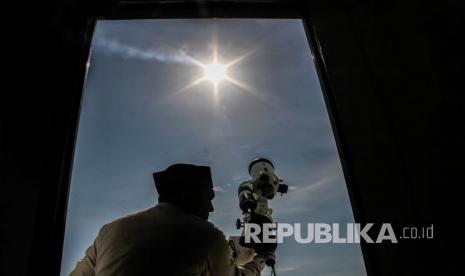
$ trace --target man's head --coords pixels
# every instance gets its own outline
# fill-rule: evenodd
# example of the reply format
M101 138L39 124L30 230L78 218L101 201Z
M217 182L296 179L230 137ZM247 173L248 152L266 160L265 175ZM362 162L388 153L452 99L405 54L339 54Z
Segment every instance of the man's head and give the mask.
M155 183L159 196L159 202L169 202L180 206L185 210L207 220L209 213L213 211L213 206L211 201L215 195L213 189L210 167L206 166L198 166L190 164L174 164L163 171L157 172L153 174Z

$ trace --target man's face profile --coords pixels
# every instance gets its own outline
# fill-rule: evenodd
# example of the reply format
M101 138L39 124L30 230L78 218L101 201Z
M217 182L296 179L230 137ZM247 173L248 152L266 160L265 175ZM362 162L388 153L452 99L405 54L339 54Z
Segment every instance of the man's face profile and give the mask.
M208 220L209 214L209 213L214 211L214 207L213 206L212 201L215 196L215 193L212 186L203 186L199 188L192 194L193 198L192 202L194 203L192 207L192 211L197 215L203 219Z

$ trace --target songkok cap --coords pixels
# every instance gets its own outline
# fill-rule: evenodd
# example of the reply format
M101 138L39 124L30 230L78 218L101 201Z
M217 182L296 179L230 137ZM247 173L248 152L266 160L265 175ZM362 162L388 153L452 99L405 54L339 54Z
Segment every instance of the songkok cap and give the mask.
M153 173L154 182L159 195L178 193L181 189L186 190L193 190L204 187L213 187L210 166L199 166L191 164L184 164L180 163L169 166L166 170Z

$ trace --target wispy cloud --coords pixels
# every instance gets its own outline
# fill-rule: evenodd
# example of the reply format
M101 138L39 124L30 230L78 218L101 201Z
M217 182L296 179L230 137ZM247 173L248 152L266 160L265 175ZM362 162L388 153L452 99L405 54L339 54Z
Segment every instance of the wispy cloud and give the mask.
M220 186L214 186L213 189L215 192L226 192L226 190Z
M277 200L271 204L275 210L279 210L279 214L286 216L292 215L298 212L310 212L314 208L318 206L316 202L321 202L328 199L328 197L335 196L338 190L345 187L340 185L343 183L343 176L337 160L335 160L320 168L318 171L308 172L304 172L303 174L296 177L293 182L301 184L298 186L294 185L290 185L288 194L284 196L282 200ZM308 204L309 200L313 202L313 204Z
M300 268L301 267L296 265L294 266L288 266L278 267L277 270L279 272L287 272L294 271Z
M178 49L163 48L159 47L157 48L153 48L145 49L131 45L126 44L114 39L110 39L106 37L99 37L94 43L95 47L103 50L109 53L119 55L125 58L130 58L148 61L154 61L170 63L186 64L193 65L194 63L193 59L188 56L186 52L187 51L186 47L176 48Z

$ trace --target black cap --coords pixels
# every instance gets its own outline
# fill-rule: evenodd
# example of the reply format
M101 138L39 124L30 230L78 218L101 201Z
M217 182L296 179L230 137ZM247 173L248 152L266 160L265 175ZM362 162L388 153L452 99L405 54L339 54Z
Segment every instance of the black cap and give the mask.
M209 166L199 166L191 164L184 164L180 163L169 166L166 170L154 173L153 176L155 183L155 185L159 195L168 194L172 194L177 192L182 189L193 189L205 187L213 187L213 184L211 175L211 171Z

